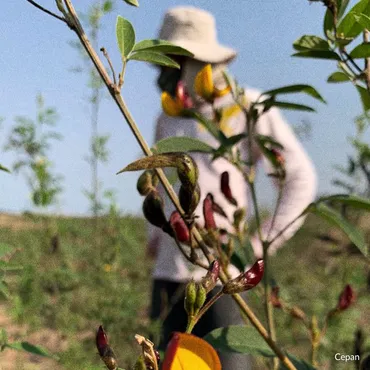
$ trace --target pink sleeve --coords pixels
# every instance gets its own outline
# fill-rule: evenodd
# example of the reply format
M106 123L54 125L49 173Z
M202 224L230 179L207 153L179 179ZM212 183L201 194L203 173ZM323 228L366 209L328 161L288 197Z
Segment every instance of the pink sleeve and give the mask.
M267 114L263 115L257 125L257 133L270 136L283 145L284 149L282 152L285 160L286 176L285 184L282 190L281 202L276 215L274 222L272 226L272 217L263 222L262 229L263 238L267 238L271 240L309 205L315 198L317 190L317 179L314 167L310 159L299 141L290 127L282 117L278 109L272 108ZM293 236L303 223L306 217L301 217L276 239L270 247L270 252L274 252ZM252 238L251 242L257 257L262 257L262 245L257 235ZM264 158L264 166L268 173L271 172L271 167Z

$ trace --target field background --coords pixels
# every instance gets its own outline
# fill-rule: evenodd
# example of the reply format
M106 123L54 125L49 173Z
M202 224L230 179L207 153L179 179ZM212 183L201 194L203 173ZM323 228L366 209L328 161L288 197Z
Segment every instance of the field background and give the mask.
M88 218L47 218L30 214L19 216L0 213L0 241L15 247L14 251L9 257L12 262L24 266L22 271L8 272L6 278L11 295L8 299L0 297L0 328L5 328L11 340L27 340L32 343L43 346L60 357L57 361L6 349L0 356L0 370L41 370L52 369L97 370L103 368L95 347L94 336L98 325L103 324L109 335L110 341L120 360L121 367L129 369L139 352L133 340L134 333L157 336L159 323L150 323L148 316L150 297L150 277L152 262L145 256L145 220L135 217L102 217L97 222ZM287 301L302 308L309 315L316 314L320 322L325 313L336 305L338 296L345 284L352 284L357 294L356 305L341 315L328 330L328 335L321 348L320 355L321 369L355 369L354 364L345 364L332 361L335 353L353 354L355 331L360 327L367 336L364 347L370 350L370 285L369 264L339 231L330 228L320 220L312 216L298 233L272 260L276 279L281 289L281 296ZM306 333L299 321L280 311L276 311L279 341L292 353L304 358L309 357L309 344ZM261 306L257 291L249 294L251 304L261 318ZM359 221L361 226L369 229L369 218L364 216ZM254 359L254 369L265 369L260 359ZM52 241L50 236L57 233L58 237ZM49 231L45 233L45 224Z

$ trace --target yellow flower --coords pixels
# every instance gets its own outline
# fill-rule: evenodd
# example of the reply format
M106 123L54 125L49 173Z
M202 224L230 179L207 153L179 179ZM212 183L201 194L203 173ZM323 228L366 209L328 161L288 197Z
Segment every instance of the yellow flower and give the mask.
M161 101L163 110L167 115L172 116L181 116L184 109L184 107L182 103L179 99L175 98L174 98L167 92L163 92L161 96Z
M165 113L170 116L185 116L186 110L192 108L193 104L191 97L189 95L183 82L179 81L176 87L176 97L174 98L167 92L163 92L161 96L162 107Z
M108 264L104 264L103 268L106 273L107 271L107 273L111 271L112 269L112 265Z
M215 98L221 97L227 94L232 90L230 84L223 89L217 89L214 85L213 81L212 68L210 64L208 64L200 70L196 76L194 84L194 89L197 95L209 102L213 102Z
M220 90L216 88L214 90L214 96L217 97L221 97L227 95L231 90L231 86L229 85L224 88Z
M209 101L213 100L214 86L212 72L212 68L210 64L208 64L198 72L195 79L194 84L194 91L195 91L197 95L201 97L207 101Z
M233 130L229 122L231 118L237 115L241 112L241 109L239 105L235 104L234 105L228 106L222 109L221 115L221 119L219 124L220 129L226 136L230 136L233 134Z

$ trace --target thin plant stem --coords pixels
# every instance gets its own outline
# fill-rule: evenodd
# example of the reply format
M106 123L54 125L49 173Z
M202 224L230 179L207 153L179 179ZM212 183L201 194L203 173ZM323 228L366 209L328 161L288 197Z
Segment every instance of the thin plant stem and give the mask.
M175 234L175 241L180 251L187 260L193 264L195 264L204 269L208 270L208 266L204 263L198 259L196 260L192 259L191 256L188 255L185 250L181 243L179 242Z
M269 240L271 233L275 225L276 218L281 204L282 198L283 193L284 183L283 181L279 180L279 185L278 196L271 223L268 234L266 239ZM269 243L268 243L269 245L271 244Z
M32 0L25 0L28 2L32 5L39 9L40 10L53 17L69 25L69 24L65 18L60 16L49 10L45 8L36 2Z
M318 343L317 343L313 341L311 343L311 362L314 367L318 366L317 365L317 361L318 347Z
M107 60L108 63L110 67L112 74L114 86L115 85L117 84L117 81L115 71L111 60L107 51L103 46L100 50L103 54Z
M345 62L349 61L358 72L361 73L363 72L361 68L358 65L347 52L344 47L342 50L342 51L345 56L346 56L347 60Z
M308 206L297 216L291 221L282 229L270 240L269 240L266 242L270 245L277 239L291 226L300 218L304 216L307 212L309 208L309 206Z
M91 44L79 20L71 0L64 0L65 3L73 22L73 29L77 35L100 75L128 124L134 136L145 155L149 156L153 155L150 149L137 126L116 86L112 82L103 64ZM265 328L247 304L238 293L231 295L235 301L248 318L252 324L288 370L296 370L295 366L282 350L268 334ZM156 169L157 174L168 195L176 208L183 217L185 216L176 194L164 173L163 169ZM205 256L210 264L214 260L214 256L210 253L199 232L194 226L192 232L194 237ZM228 280L224 272L220 271L219 279L225 284Z
M224 294L221 288L206 304L202 307L197 316L197 321L201 318L216 301Z
M186 333L191 333L194 327L201 318L216 301L224 294L222 290L222 289L216 293L200 310L195 316L191 317L189 321L186 329Z
M271 339L275 342L276 340L276 334L274 320L274 313L270 298L271 294L271 289L269 275L270 275L268 249L269 244L264 241L261 226L261 220L257 198L256 190L255 186L254 165L252 149L254 128L258 118L254 118L250 112L253 112L253 105L249 110L245 110L245 116L247 121L248 135L248 160L251 164L249 172L252 172L252 176L245 174L244 176L248 183L251 194L255 216L258 236L263 247L264 273L263 281L264 287L264 301L266 318L267 318L268 333ZM273 358L271 362L273 369L278 369L278 358ZM241 166L239 166L240 170Z
M366 57L368 58L365 58L365 75L367 88L369 95L370 93L370 57ZM363 39L364 43L368 43L369 41L369 37L370 31L367 29L365 29L363 33Z

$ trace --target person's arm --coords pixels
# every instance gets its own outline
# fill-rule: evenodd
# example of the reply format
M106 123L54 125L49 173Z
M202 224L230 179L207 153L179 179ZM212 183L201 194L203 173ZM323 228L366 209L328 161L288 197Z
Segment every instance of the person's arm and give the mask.
M315 199L317 188L317 181L315 169L312 163L295 134L282 117L278 109L272 108L269 112L262 116L261 119L257 124L257 133L270 136L280 143L285 149L281 151L285 161L286 178L284 186L282 190L280 204L274 221L272 225L272 216L262 224L262 234L264 239L268 236L268 240L272 240L275 236L291 222ZM275 251L294 235L304 222L305 217L301 217L289 227L274 241L270 247L270 253ZM263 253L261 243L257 235L254 235L251 242L257 257L261 257ZM269 171L271 168L264 159L265 165ZM274 184L278 192L278 184L274 178Z

